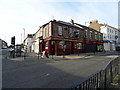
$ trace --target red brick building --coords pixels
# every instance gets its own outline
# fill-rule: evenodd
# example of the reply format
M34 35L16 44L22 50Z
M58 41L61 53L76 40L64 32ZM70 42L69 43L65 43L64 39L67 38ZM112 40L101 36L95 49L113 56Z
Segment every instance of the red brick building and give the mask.
M39 38L39 50L40 52L44 50L47 51L48 54L53 54L57 55L64 54L74 54L81 53L85 52L85 46L87 50L88 46L89 47L93 46L93 48L96 47L94 51L100 51L96 48L100 45L98 44L102 45L103 43L102 44L103 39L102 39L102 34L99 32L82 25L81 26L76 24L72 21L69 23L70 22L58 21L54 20L52 21L51 21L41 27L40 26L40 31L42 28L42 35L44 36L40 37ZM86 38L85 37L86 31L88 32ZM99 38L99 34L101 37L101 38ZM94 38L96 37L97 39ZM92 49L91 51L93 51Z

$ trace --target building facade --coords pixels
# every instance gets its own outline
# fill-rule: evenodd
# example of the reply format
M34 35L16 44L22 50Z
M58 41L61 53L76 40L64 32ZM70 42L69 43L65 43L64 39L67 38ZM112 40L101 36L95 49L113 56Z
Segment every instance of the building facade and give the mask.
M31 52L32 50L32 46L33 38L33 34L28 34L25 40L24 39L25 50L27 50L27 52Z
M84 29L84 48L85 46L84 51L87 52L96 52L103 51L103 34L101 32L97 31L96 30L89 27L88 27L78 24L75 23L75 26L76 24L79 28L80 27Z
M8 47L7 42L3 41L5 40L0 39L0 49L3 49Z
M102 33L103 33L104 47L105 51L111 51L115 50L115 46L116 48L119 44L119 30L118 29L106 24L106 25L100 27Z
M54 20L47 23L40 27L40 28L35 34L33 37L33 39L35 47L35 51L36 53L44 51L44 50L49 54L59 55L64 54L74 54L86 52L91 52L102 51L103 46L103 42L102 33L99 32L94 30L94 29L84 26L79 24L79 25L74 23L74 21L69 22L59 21ZM38 44L35 44L36 43Z
M44 51L41 49L43 49L41 45L43 38L43 26L41 27L40 28L35 34L34 33L32 46L32 51L36 53Z

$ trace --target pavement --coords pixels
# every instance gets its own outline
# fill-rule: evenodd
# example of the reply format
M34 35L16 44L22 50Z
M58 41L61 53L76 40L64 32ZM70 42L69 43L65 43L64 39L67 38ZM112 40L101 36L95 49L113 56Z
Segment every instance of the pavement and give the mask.
M36 59L40 58L39 59L54 60L70 60L75 59L73 60L78 59L90 57L97 56L109 56L113 55L114 56L115 55L116 56L120 55L120 52L112 51L110 52L102 52L88 53L82 53L76 54L66 55L62 56L64 55L55 56L57 55L49 55L49 58L44 57L44 58L39 57L41 56L38 57L38 54L34 53L28 53L26 57L26 60L28 57L28 59L32 58L30 59L34 58L38 58ZM17 57L22 60L24 58L22 57Z

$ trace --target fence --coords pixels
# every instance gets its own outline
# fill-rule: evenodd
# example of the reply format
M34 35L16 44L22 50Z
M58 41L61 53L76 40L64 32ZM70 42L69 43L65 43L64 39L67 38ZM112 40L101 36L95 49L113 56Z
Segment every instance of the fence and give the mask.
M77 83L73 85L70 89L73 90L88 90L95 89L93 90L102 89L106 90L110 85L112 81L115 77L118 73L119 75L119 57L117 57L108 62L106 66L101 70L97 72L85 79L80 82Z

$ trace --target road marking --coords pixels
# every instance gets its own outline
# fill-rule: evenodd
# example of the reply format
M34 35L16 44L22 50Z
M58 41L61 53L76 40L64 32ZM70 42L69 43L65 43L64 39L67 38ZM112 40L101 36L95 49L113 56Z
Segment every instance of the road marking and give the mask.
M47 74L46 74L40 77L46 77L50 75L48 72Z

